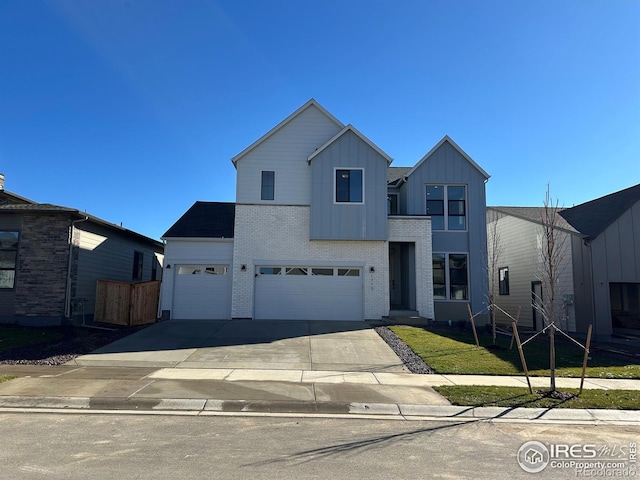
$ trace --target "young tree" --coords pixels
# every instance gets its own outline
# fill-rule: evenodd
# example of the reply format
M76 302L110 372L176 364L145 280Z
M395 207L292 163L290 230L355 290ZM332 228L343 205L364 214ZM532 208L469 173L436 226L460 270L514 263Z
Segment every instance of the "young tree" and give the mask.
M561 290L560 281L565 265L564 259L566 254L567 242L567 234L560 229L558 212L562 209L558 207L558 200L552 200L548 184L543 207L540 214L541 228L538 250L540 258L539 269L539 279L542 283L543 289L543 298L533 302L533 306L539 311L544 321L545 327L548 331L550 342L550 372L551 382L550 387L552 391L556 391L555 380L555 331L561 329L566 329L564 323L563 312L559 305Z
M488 306L491 324L493 345L496 345L496 318L494 306L498 293L499 284L498 271L500 258L502 253L502 245L498 228L498 224L499 216L497 212L491 211L491 215L488 219L487 228L487 265L489 276Z

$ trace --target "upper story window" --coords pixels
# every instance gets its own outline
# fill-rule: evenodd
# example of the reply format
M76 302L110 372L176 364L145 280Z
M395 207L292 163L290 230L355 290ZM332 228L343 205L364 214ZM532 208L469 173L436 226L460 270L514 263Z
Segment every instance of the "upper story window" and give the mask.
M364 198L363 181L364 173L364 169L335 169L335 201L341 203L364 203Z
M15 279L17 255L18 248L19 232L15 231L0 231L0 289L12 289L15 285Z
M426 185L426 213L432 217L432 230L467 230L466 186L462 185Z
M398 194L388 194L387 199L387 210L388 215L396 215L399 213L398 206Z
M275 184L275 171L262 171L261 184L261 200L274 200Z

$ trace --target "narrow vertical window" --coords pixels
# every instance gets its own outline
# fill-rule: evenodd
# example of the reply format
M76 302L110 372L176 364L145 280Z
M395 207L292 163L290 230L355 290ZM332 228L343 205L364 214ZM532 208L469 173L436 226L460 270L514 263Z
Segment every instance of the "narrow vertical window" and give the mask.
M15 285L15 281L17 257L18 248L19 232L15 231L0 231L0 289L13 289Z
M344 169L336 169L335 196L335 201L342 203L363 203L363 169L352 169L348 170Z
M398 213L398 194L388 194L387 199L388 215L397 215Z
M262 171L261 186L261 200L274 200L275 182L275 171Z
M446 278L445 254L434 253L432 257L433 283L433 293L434 299L446 299Z
M466 230L466 190L465 186L447 186L448 214L448 230Z
M468 300L468 285L467 262L467 254L449 254L449 261L450 285L450 300Z
M138 251L134 251L133 269L132 280L142 280L143 276L143 259L144 257L143 252Z
M499 268L499 295L509 295L509 271L508 267Z
M426 196L426 214L431 217L432 227L433 230L444 230L444 186L440 185L428 185L426 188L427 191Z

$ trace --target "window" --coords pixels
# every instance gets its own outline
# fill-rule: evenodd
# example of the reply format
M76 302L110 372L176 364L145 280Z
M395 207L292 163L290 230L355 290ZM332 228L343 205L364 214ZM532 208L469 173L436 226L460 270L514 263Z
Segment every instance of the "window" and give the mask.
M275 171L262 171L261 186L261 200L274 200L275 182Z
M333 268L312 268L312 275L317 276L333 276Z
M454 254L434 253L432 257L433 277L433 291L434 299L441 300L469 300L468 283L468 254Z
M445 276L446 267L445 254L433 254L432 260L433 272L433 279L434 299L446 299L446 274Z
M197 275L201 273L201 266L183 265L178 267L178 275Z
M259 270L259 274L264 275L280 275L281 273L281 267L260 267Z
M339 268L338 271L338 276L351 276L356 277L360 276L360 269L354 268Z
M13 289L15 285L15 278L18 246L19 232L15 231L0 231L0 289Z
M397 215L398 213L398 194L388 194L387 199L388 215Z
M132 280L142 280L143 276L143 256L144 258L143 252L138 251L134 251L133 269Z
M307 268L297 267L286 267L285 271L286 275L307 275Z
M426 185L426 214L432 217L432 230L466 230L467 226L466 217L466 186L462 185ZM445 226L445 218L447 221Z
M363 203L363 169L336 169L335 194L335 201L341 203Z
M509 271L508 267L499 268L499 295L509 295Z
M226 265L208 265L210 266L205 266L204 273L206 275L226 275L228 271L228 266Z

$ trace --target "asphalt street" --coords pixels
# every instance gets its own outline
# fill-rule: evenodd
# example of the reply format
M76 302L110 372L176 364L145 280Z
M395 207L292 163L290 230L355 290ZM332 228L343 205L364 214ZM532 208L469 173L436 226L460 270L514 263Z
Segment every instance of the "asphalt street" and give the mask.
M227 479L403 479L436 478L512 479L517 478L544 479L576 478L575 468L548 468L537 474L526 473L517 463L517 453L523 443L535 440L550 445L594 445L599 449L608 448L608 456L628 454L629 445L640 440L637 426L502 423L481 421L467 423L326 418L185 416L175 415L17 413L0 413L0 463L4 478L19 479L45 478L50 479L84 478L97 479L189 479L204 478Z

